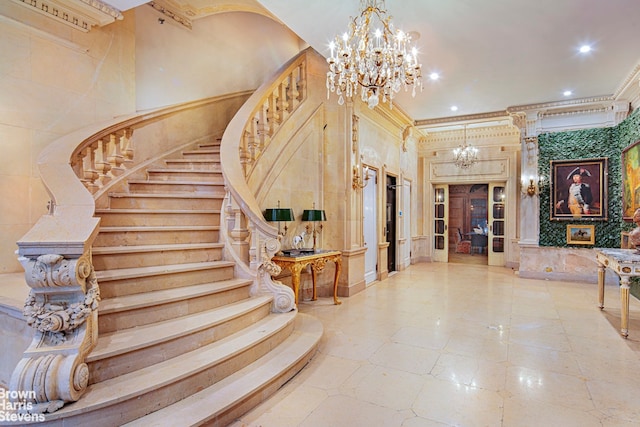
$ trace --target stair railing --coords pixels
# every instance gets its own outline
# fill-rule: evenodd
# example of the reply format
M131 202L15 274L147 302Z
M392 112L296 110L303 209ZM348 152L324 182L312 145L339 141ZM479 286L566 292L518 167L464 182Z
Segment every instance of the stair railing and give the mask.
M13 372L10 385L34 413L53 412L68 402L77 401L88 386L89 370L84 360L97 342L99 288L91 258L91 248L99 229L99 218L94 217L96 197L107 189L118 176L134 172L155 159L171 142L157 147L154 143L144 147L138 161L134 157L133 132L148 132L155 125L176 136L177 145L191 143L200 138L206 140L219 135L229 118L246 99L250 93L243 92L123 117L76 131L53 142L40 154L38 165L42 181L51 197L47 213L17 242L19 260L25 270L25 281L31 289L23 310L29 325L35 329L34 338ZM176 131L184 117L188 120L198 124L181 133ZM212 124L202 123L202 116L212 118Z
M307 98L307 49L289 61L276 73L274 78L268 81L255 91L230 122L223 136L221 146L221 163L226 189L226 196L221 218L221 224L226 224L226 228L221 233L230 257L235 260L239 275L254 279L252 294L269 294L274 295L273 312L285 312L295 308L295 299L293 291L287 286L272 280L271 275L278 275L281 269L270 260L281 249L280 237L276 228L266 222L253 193L248 186L247 180L273 137L292 114Z

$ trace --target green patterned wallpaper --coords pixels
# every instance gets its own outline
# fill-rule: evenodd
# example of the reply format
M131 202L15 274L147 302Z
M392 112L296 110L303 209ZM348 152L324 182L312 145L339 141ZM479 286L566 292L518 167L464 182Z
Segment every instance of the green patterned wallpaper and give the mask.
M640 139L640 110L636 110L625 120L616 127L542 134L538 136L539 150L538 173L548 179L550 175L550 160L571 160L608 157L608 221L581 220L561 221L550 221L550 194L548 184L540 194L540 246L569 247L566 243L566 228L568 224L582 223L595 225L595 247L620 247L620 231L633 229L633 225L622 220L621 154L623 149L632 143Z

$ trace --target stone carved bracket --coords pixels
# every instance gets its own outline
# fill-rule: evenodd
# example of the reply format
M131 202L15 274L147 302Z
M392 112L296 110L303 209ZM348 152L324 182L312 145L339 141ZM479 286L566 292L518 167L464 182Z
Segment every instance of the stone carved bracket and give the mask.
M82 325L92 312L96 310L100 299L98 286L92 286L86 294L84 300L79 302L61 301L46 301L36 295L32 289L25 305L24 312L28 325L44 333L51 332L54 344L65 342L65 333L74 329Z
M86 278L92 273L92 267L88 256L84 256L76 259L65 259L62 255L54 254L44 254L35 259L22 257L19 260L25 270L25 279L28 285L33 289L80 286L85 291Z
M280 243L278 239L270 239L265 242L264 249L262 256L262 263L258 266L257 283L258 292L273 295L274 299L272 305L272 312L283 313L295 309L295 296L293 290L281 282L272 280L272 276L276 276L281 273L281 268L270 260L280 249Z
M90 252L76 259L67 259L57 254L44 254L34 259L21 257L20 261L25 269L25 277L28 284L32 289L25 304L24 313L29 325L35 329L35 334L31 344L14 370L11 378L10 389L15 391L34 392L26 394L35 396L31 402L31 413L52 412L62 407L65 403L77 401L86 390L89 380L89 370L84 360L95 345L97 338L97 309L100 298L98 283L90 259Z

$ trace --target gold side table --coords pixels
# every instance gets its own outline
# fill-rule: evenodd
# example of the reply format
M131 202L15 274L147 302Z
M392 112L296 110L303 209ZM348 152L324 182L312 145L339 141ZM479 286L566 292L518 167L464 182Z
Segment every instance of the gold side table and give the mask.
M629 306L629 300L630 278L640 276L640 256L631 249L608 249L595 249L598 266L598 301L600 309L604 309L604 292L605 270L608 268L617 274L620 279L621 322L621 327L620 332L623 337L628 338Z
M337 291L338 281L341 270L341 266L342 260L340 251L328 250L323 251L307 252L300 252L292 251L286 255L273 256L272 261L283 269L288 269L292 275L292 285L295 297L295 303L298 304L299 296L300 278L302 269L310 264L312 272L313 294L312 301L317 300L316 279L317 272L322 271L328 261L335 262L334 290L333 294L334 304L338 305L342 303L337 296Z

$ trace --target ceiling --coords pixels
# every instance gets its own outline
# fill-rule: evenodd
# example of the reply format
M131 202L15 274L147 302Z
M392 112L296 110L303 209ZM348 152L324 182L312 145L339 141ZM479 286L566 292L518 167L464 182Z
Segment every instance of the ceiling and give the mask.
M398 94L394 102L416 121L500 111L512 106L613 95L640 63L640 0L386 0L386 7L395 27L419 35L416 41L423 67L424 90L412 98L410 92ZM211 11L237 3L243 5L259 3L322 55L329 55L328 44L333 37L346 31L350 18L359 14L360 0L239 0L163 0L200 13L194 19L207 15ZM584 44L592 45L592 51L581 55L577 50ZM107 0L108 3L141 3L141 0ZM433 70L440 74L440 80L431 81L427 77ZM563 96L565 89L574 93L568 97ZM454 104L459 108L455 112L450 109Z

